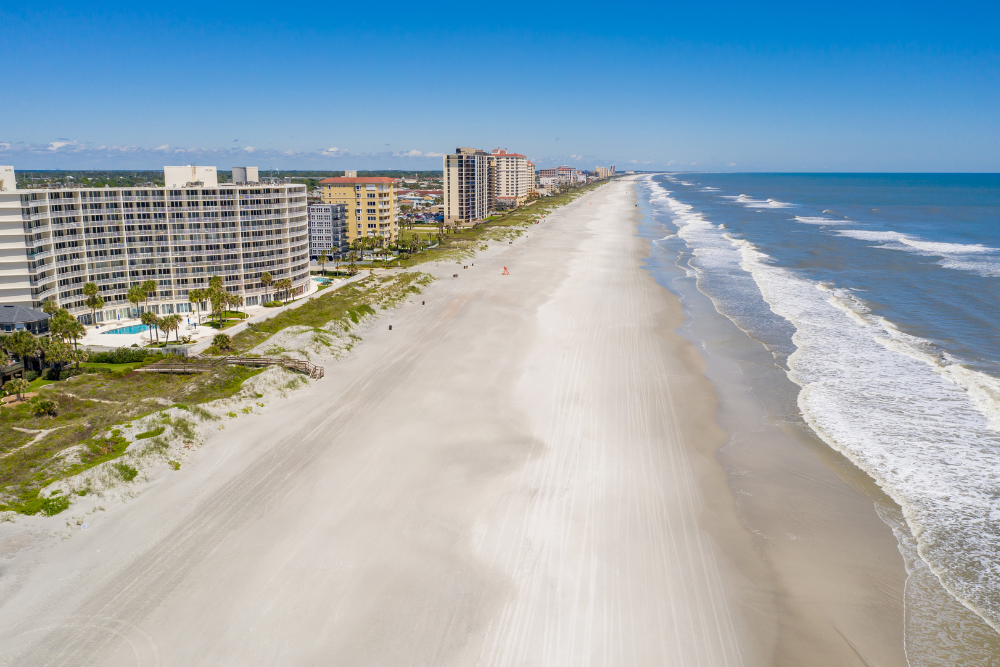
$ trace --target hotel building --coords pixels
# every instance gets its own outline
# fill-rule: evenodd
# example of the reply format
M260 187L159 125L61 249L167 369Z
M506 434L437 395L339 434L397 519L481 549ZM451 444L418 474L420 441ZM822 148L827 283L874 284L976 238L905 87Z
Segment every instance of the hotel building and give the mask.
M333 258L346 252L348 246L347 235L347 206L343 204L310 204L308 208L309 240L309 250L310 258L315 259L325 253L329 258Z
M454 154L446 154L443 159L444 167L444 220L446 224L455 224L466 223L485 218L495 207L493 200L493 191L494 167L491 154L474 148L457 148Z
M360 237L382 237L394 243L399 236L398 209L396 179L385 177L356 177L356 171L346 171L344 177L327 178L320 181L322 200L324 204L341 204L346 206L347 216L347 240L348 244Z
M309 250L305 184L262 184L251 180L219 185L215 167L164 167L165 186L16 189L12 167L0 167L0 304L20 304L36 308L49 299L87 323L93 323L81 289L87 281L97 283L105 307L95 315L98 322L135 316L137 310L127 299L128 288L153 279L159 288L148 300L148 309L159 314L188 312L193 308L187 297L191 289L207 288L210 276L222 276L226 291L243 296L247 305L259 305L266 289L260 282L261 273L268 272L274 281L290 278L294 295L306 292L309 279ZM233 177L256 178L256 168L236 168Z

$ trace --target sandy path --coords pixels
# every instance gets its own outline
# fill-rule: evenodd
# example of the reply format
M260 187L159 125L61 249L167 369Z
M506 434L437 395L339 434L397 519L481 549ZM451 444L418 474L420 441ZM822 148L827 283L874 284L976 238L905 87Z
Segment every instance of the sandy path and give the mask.
M759 663L761 637L747 628L744 616L763 603L729 559L740 546L720 546L698 523L733 501L707 468L716 433L711 393L671 330L679 323L676 302L643 272L644 243L633 235L634 198L627 183L614 183L551 216L524 239L479 255L470 271L450 265L432 268L440 278L416 301L389 315L346 360L327 366L325 379L256 415L242 417L208 443L188 466L155 484L127 506L115 507L68 540L20 549L0 574L0 654L9 664L110 665L738 665Z

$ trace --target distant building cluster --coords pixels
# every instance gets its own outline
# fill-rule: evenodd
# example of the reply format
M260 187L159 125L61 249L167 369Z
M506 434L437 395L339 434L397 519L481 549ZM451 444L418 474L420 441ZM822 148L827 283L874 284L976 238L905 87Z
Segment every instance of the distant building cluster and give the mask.
M260 279L267 272L272 283L289 278L291 295L306 292L309 279L309 239L306 185L260 181L256 167L234 167L232 183L219 184L215 166L165 166L165 186L17 189L13 167L0 167L0 233L5 249L0 255L0 305L17 304L39 309L44 301L53 301L85 323L94 324L133 317L142 309L159 315L189 312L197 306L188 299L191 290L208 287L209 277L221 276L225 290L244 299L245 306L260 305L275 288ZM150 280L156 283L156 290L140 305L129 301L129 289ZM93 314L87 306L83 288L87 282L97 285L103 306Z
M484 219L494 212L522 206L531 196L549 194L561 187L608 178L614 175L616 168L597 167L595 172L580 171L572 167L562 166L536 172L534 164L524 155L499 148L488 152L474 148L456 148L455 153L445 155L443 159L444 174L443 207L445 224L459 224Z

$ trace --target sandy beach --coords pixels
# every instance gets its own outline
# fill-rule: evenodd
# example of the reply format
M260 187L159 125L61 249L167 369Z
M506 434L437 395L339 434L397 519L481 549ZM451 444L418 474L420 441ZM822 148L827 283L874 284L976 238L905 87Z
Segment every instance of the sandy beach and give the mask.
M349 357L326 365L326 377L253 415L242 416L212 437L180 471L154 482L128 503L111 506L86 529L56 540L37 528L0 523L0 663L22 665L618 665L623 666L902 665L902 562L861 488L853 489L830 470L840 465L774 442L747 443L716 456L727 435L717 423L719 402L698 349L674 331L685 322L682 306L644 267L649 245L634 232L639 216L632 183L618 180L564 207L509 245L497 244L461 265L424 266L438 279L410 302L380 317ZM803 540L762 542L758 530L784 531L791 501ZM733 466L752 472L738 488L754 499L738 502L731 480Z

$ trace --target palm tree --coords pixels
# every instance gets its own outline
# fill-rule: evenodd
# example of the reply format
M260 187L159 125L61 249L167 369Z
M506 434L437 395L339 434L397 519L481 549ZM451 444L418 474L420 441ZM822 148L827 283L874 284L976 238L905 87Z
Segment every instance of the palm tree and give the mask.
M9 394L16 394L18 401L23 401L23 394L28 390L29 386L28 381L22 378L14 378L3 385L3 390Z
M42 311L51 316L57 311L59 307L54 300L49 299L42 302Z
M157 329L164 331L165 335L165 342L168 342L169 338L169 334L171 330L172 320L173 315L166 315L157 319ZM157 336L157 343L158 341L158 334Z
M82 289L83 293L87 298L86 303L91 310L92 320L92 325L96 325L96 310L102 309L104 305L104 300L99 294L99 288L94 282L87 282Z
M148 302L150 295L155 296L157 289L157 284L155 280L145 280L140 286L141 289L145 297L145 304L148 309Z
M324 252L320 254L317 260L321 267L322 275L325 276L325 266L329 259L328 255Z
M178 314L171 314L161 319L159 326L162 329L166 332L166 340L169 341L169 333L172 331L177 332L175 336L177 342L179 343L179 330L182 317Z
M355 273L356 266L356 262L358 258L358 253L353 250L349 252L347 258L349 262L349 269L351 274Z
M194 289L189 291L189 301L194 304L198 319L198 323L200 326L200 305L205 299L204 290L200 289Z
M260 281L265 288L265 292L264 296L266 301L267 290L273 281L272 275L268 272L263 272L260 277Z
M152 342L153 333L153 329L158 323L159 318L155 314L150 311L145 311L141 314L140 319L142 324L147 326L149 330L151 342ZM157 334L157 343L158 341L158 332Z
M129 290L127 294L127 298L134 306L137 311L139 307L139 304L145 300L145 295L141 288L141 285L134 285Z

